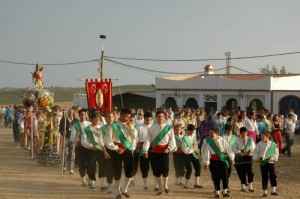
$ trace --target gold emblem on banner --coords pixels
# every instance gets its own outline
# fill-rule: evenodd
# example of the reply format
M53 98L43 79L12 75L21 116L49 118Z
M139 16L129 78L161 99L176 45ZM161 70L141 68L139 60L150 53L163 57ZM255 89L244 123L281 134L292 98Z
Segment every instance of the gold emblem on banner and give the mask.
M90 88L90 92L92 93L96 93L96 84L92 84Z
M104 103L103 96L103 92L102 94L101 89L99 89L95 97L97 106L100 108L103 106L103 101Z
M108 91L108 87L106 83L104 83L102 87L102 91L103 93L107 93Z

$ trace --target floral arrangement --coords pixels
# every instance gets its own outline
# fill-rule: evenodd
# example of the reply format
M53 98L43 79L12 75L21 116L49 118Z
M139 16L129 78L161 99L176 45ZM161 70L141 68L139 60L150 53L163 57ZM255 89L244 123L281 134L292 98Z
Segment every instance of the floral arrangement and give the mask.
M23 95L23 104L26 108L33 107L36 109L37 108L45 110L50 110L51 108L54 104L54 94L48 90L46 89L31 88L31 89L26 90Z

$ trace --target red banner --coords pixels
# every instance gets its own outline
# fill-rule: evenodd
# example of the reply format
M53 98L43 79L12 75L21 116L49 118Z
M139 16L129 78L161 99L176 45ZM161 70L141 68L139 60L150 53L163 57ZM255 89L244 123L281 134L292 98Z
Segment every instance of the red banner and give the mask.
M91 79L90 81L86 79L86 88L87 100L89 108L89 110L94 109L96 109L102 112L102 113L106 113L112 111L112 84L111 79L101 79L101 81Z

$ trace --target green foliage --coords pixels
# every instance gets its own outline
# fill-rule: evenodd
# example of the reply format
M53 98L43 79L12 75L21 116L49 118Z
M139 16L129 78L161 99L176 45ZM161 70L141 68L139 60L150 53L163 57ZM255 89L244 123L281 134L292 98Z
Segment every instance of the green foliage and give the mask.
M278 70L277 67L273 65L271 68L269 65L265 65L267 66L260 68L260 73L265 74L288 74L287 69L286 71L286 66L281 66L280 70L279 68Z

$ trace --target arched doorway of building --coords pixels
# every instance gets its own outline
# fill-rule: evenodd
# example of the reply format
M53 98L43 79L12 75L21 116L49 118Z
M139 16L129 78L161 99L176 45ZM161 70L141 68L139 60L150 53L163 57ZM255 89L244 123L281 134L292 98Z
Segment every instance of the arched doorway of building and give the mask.
M237 105L237 100L235 98L231 98L227 100L225 107L229 112L230 113L235 112L237 109L238 103Z
M171 97L168 97L165 101L164 107L165 106L167 108L171 107L173 109L171 110L176 110L177 108L177 104L175 99Z
M257 111L265 108L264 107L264 106L262 101L256 98L252 100L251 101L248 108L247 107L247 112L253 111Z
M280 99L279 104L279 112L280 114L285 116L285 118L292 107L294 111L298 116L299 119L300 111L300 98L298 96L294 96L288 95L290 96L286 96Z
M199 106L197 100L194 98L188 98L186 101L185 106L188 108L196 109L200 107Z

